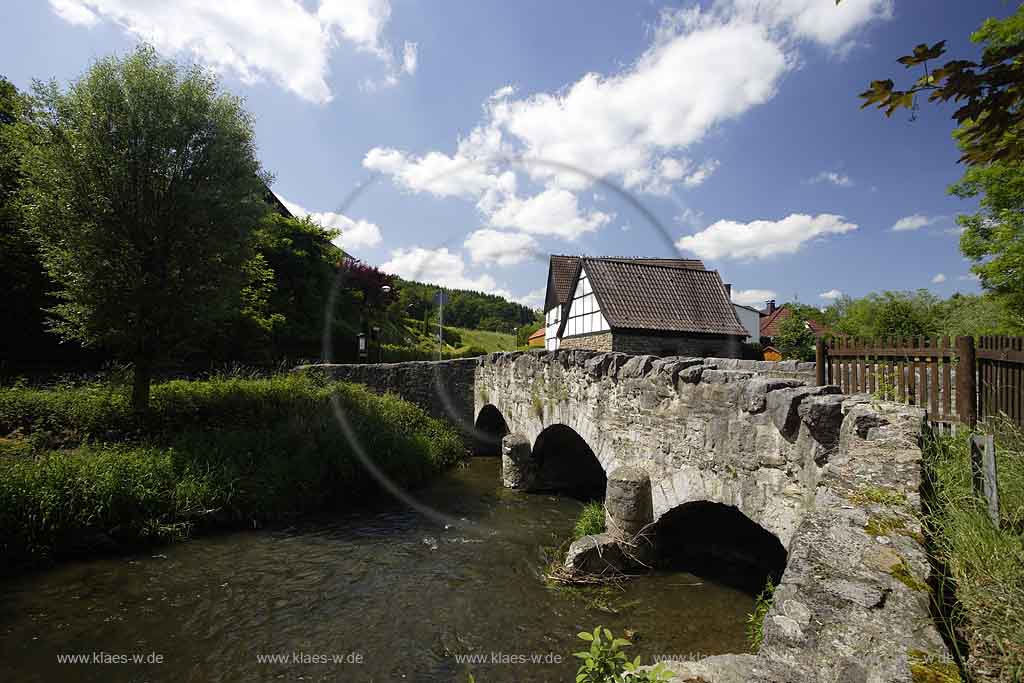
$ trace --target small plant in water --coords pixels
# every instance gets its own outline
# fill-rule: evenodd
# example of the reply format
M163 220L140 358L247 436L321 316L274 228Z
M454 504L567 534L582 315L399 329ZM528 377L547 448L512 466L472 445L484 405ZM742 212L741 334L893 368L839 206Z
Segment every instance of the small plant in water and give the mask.
M668 673L663 664L658 663L650 670L640 670L640 656L630 661L623 650L633 644L624 638L615 638L609 629L598 626L591 632L580 632L577 637L590 643L590 650L574 653L574 656L582 660L575 679L576 683L665 683L670 680Z
M748 615L747 622L747 635L752 651L756 652L761 646L763 642L763 625L765 617L771 606L775 587L771 579L769 578L762 592L757 596L753 613Z
M596 501L585 504L574 526L573 540L577 540L587 535L592 535L601 533L605 531L605 511L603 503Z

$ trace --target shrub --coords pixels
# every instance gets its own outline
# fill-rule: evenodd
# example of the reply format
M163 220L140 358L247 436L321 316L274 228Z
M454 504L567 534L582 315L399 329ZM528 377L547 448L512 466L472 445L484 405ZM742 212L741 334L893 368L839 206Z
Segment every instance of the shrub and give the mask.
M605 531L605 511L603 503L597 501L586 504L581 511L575 523L573 536L573 540L577 540L587 535L592 535L601 533Z
M218 378L194 382L176 381L154 386L151 412L143 417L133 416L127 401L93 386L55 390L0 389L0 429L26 434L31 448L0 457L0 550L10 566L37 561L92 545L94 540L135 542L177 535L196 525L278 519L313 510L351 505L375 486L335 416L338 408L366 456L399 486L414 486L466 456L463 443L452 427L428 416L423 410L394 396L378 396L359 386L290 374L267 379ZM50 441L35 439L54 430Z
M626 681L638 683L659 683L671 680L663 664L657 663L652 669L642 670L639 656L632 661L628 660L623 649L632 645L628 640L614 637L609 629L598 626L591 632L580 632L577 637L591 644L587 651L574 653L574 656L582 660L575 679L577 683L625 683Z

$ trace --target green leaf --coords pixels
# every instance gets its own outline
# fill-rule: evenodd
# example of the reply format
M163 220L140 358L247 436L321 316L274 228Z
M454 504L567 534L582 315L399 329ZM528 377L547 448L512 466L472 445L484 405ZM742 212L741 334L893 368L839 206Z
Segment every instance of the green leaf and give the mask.
M594 641L594 636L588 632L581 632L577 634L578 639L579 638L586 641Z

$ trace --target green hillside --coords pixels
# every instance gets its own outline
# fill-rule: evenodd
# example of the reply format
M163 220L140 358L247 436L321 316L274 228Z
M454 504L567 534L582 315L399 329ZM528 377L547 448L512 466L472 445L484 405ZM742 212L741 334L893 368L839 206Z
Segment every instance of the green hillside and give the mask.
M462 348L471 347L482 349L488 352L515 350L514 335L500 332L453 327L448 329L455 331L461 338L461 344Z

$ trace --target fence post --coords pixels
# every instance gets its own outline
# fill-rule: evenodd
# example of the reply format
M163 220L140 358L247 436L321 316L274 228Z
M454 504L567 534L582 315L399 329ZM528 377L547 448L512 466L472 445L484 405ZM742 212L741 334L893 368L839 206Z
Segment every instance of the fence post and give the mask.
M972 436L970 440L972 479L973 489L975 494L983 497L989 517L997 529L999 528L999 506L998 483L994 441L993 435Z
M820 337L816 341L815 349L816 363L816 386L824 386L826 383L826 358L827 358L824 339Z
M961 424L968 428L973 428L977 422L976 365L974 340L972 336L958 336L956 342L956 346L958 358L957 375L957 395L958 417Z

